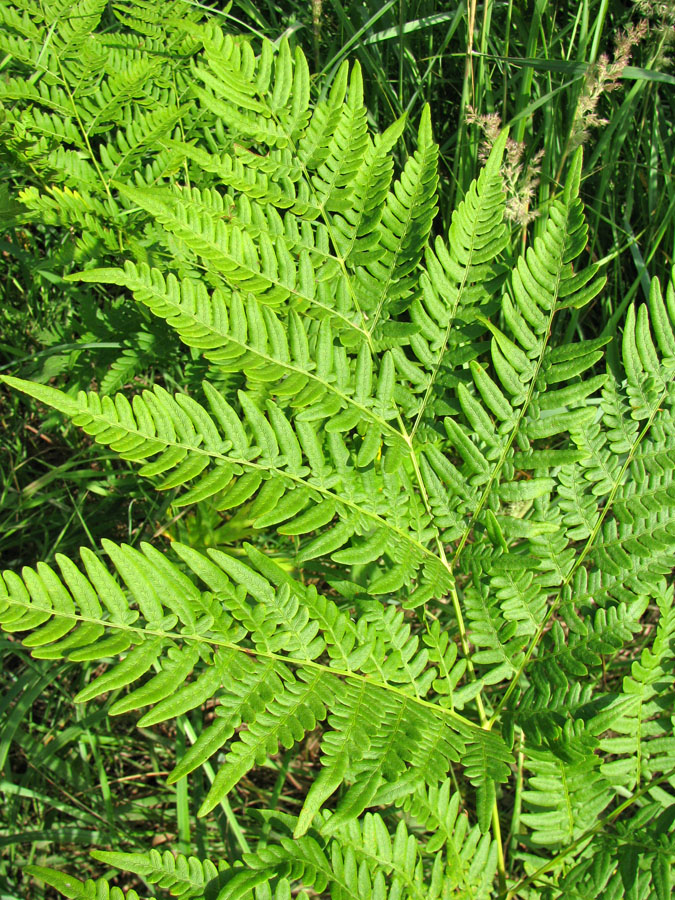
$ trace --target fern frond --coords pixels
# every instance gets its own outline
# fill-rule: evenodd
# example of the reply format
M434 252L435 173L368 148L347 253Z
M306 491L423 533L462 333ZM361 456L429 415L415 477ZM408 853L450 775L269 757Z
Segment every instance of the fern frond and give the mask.
M116 0L112 5L113 13L120 23L136 32L149 38L165 39L167 32L167 22L171 25L177 22L183 22L185 27L200 21L203 15L200 10L184 0L172 0L159 6L151 0Z
M207 359L226 371L244 372L251 381L276 382L275 394L299 410L312 407L312 422L325 421L332 431L343 432L367 419L390 442L403 442L402 434L390 423L396 414L393 404L393 372L390 358L384 354L380 373L372 372L373 364L367 353L362 354L346 384L341 384L329 374L344 368L329 325L325 323L319 333L311 334L309 321L292 312L284 322L270 307L251 298L246 301L238 292L230 295L218 290L209 295L203 283L192 279L179 280L171 274L166 280L160 271L127 263L124 270L90 270L78 276L79 280L120 285L127 288L156 315L167 320L187 345L201 350ZM372 397L372 382L378 385L378 393Z
M663 591L658 600L660 619L655 638L650 649L644 650L639 661L632 663L631 674L624 679L622 696L616 704L618 714L612 717L611 730L616 735L600 739L600 748L613 758L603 764L602 771L612 782L632 791L640 788L643 783L656 776L670 771L675 750L675 741L672 737L670 719L667 713L668 696L672 693L673 651L672 633L675 628L672 590L662 584Z
M82 393L77 401L49 387L13 379L8 382L67 414L88 433L126 459L147 461L138 472L145 477L164 476L157 489L166 490L192 483L192 488L178 501L182 506L222 492L218 509L235 508L257 496L249 511L252 523L283 525L280 530L287 534L306 534L327 525L338 513L338 523L302 545L297 558L301 561L337 552L355 537L354 550L363 557L364 549L355 538L385 528L390 538L385 552L398 565L390 572L373 571L370 592L380 594L398 590L405 582L409 583L419 569L432 590L447 592L448 571L426 545L428 521L417 498L400 477L367 469L362 476L339 460L338 452L350 456L340 434L329 430L326 449L339 464L337 480L327 467L326 453L313 428L317 413L300 414L293 427L280 407L269 400L265 415L245 392L238 392L243 414L239 414L213 386L204 385L212 413L184 394L172 397L160 387L135 398L133 407L121 393L112 399ZM356 457L357 464L367 468L379 444L363 441ZM372 492L373 479L377 478L382 491ZM379 430L372 435L379 442ZM337 555L336 561L350 561ZM382 554L376 551L371 560Z
M489 835L480 833L478 825L470 826L467 816L460 811L461 800L459 794L452 793L450 779L439 786L420 788L410 798L406 798L403 807L414 823L420 825L433 836L424 847L425 852L433 853L440 847L446 847L447 861L446 883L448 887L456 891L463 891L464 895L485 898L489 897L497 866L497 849Z
M369 315L368 329L370 334L378 336L380 319L388 320L390 311L399 311L411 303L410 297L417 289L417 269L430 233L432 222L437 210L436 202L438 146L433 141L429 108L425 107L418 130L418 148L413 156L409 158L399 180L395 182L393 191L388 193L383 209L379 229L379 252L369 256L367 263L357 276L356 289L360 305ZM386 324L381 331L386 335Z
M316 195L321 209L330 212L334 212L351 208L351 185L364 159L367 148L367 131L366 112L363 103L363 83L360 66L356 63L352 68L346 97L325 154L312 177L312 187Z
M660 812L658 805L649 803L627 820L616 825L611 831L594 839L582 860L576 863L566 875L548 889L547 895L555 900L571 897L588 900L598 896L610 897L644 896L664 900L672 895L672 859L674 842L667 816Z
M349 183L350 201L348 208L331 218L331 236L340 256L350 268L365 264L381 255L378 227L383 215L383 205L393 173L393 161L390 154L393 147L402 133L405 122L402 118L396 122L382 135L376 135L374 143L370 144L359 169Z
M532 828L528 837L534 845L548 848L565 846L584 833L610 803L613 793L609 782L598 770L598 760L579 737L566 735L567 739L561 749L561 759L546 751L541 752L534 748L529 748L527 766L532 771L523 798L525 806L535 811L522 813L522 823Z
M106 286L81 319L89 341L119 346L94 368L100 391L76 394L10 377L4 382L55 409L171 495L174 508L200 504L218 524L208 554L173 540L170 553L104 542L110 566L83 549L81 566L65 556L0 578L0 622L38 658L97 663L76 697L81 703L108 695L110 715L136 714L145 728L210 709L168 778L174 784L205 766L212 784L199 809L205 816L268 758L319 732L318 773L295 815L259 809L265 827L258 847L222 866L180 855L101 853L96 858L179 896L280 900L324 894L353 900L492 896L496 874L503 897L668 896L672 786L672 601L675 327L675 283L652 285L647 301L627 311L619 353L603 363L607 339L571 340L570 317L593 301L604 284L596 266L582 263L588 233L579 199L581 154L574 156L563 188L522 255L504 221L503 134L455 213L447 237L430 238L437 205L438 151L425 108L414 152L399 169L394 157L405 119L378 135L368 126L360 67L341 65L324 100L312 102L308 63L299 48L227 35L198 3L117 0L102 26L103 1L0 2L7 79L0 85L7 153L18 175L21 207L6 198L9 219L56 230L53 271L78 261L86 270L72 279ZM105 395L176 349L177 336L190 351L173 359L166 374L180 390ZM86 883L34 869L66 897L120 897L107 880ZM502 842L503 796L514 803L511 841ZM257 535L254 543L227 544L234 534ZM640 634L640 659L626 661ZM606 675L624 665L622 684ZM127 313L127 293L140 304Z
M99 861L123 871L140 875L148 884L158 884L162 889L186 899L201 895L218 881L220 873L227 870L227 864L221 866L220 870L209 860L202 861L195 857L175 856L167 850L161 853L156 850L152 850L147 854L124 853L105 851L93 851L92 856Z
M409 340L411 349L423 367L422 375L416 381L415 390L424 393L414 412L415 422L413 432L418 428L428 405L445 356L455 320L463 305L476 300L476 291L483 297L485 289L481 285L489 277L491 263L507 243L507 235L503 220L504 200L499 168L506 139L505 133L496 144L484 169L453 217L448 238L449 251L442 239L437 239L434 253L427 249L427 276L421 279L422 297L411 307L411 319L420 326L420 333ZM406 375L406 365L399 354L396 361L403 365L402 374Z
M351 310L341 312L327 299L326 285L317 284L316 274L308 253L302 252L297 262L289 252L282 237L273 240L265 236L257 247L246 230L222 220L215 220L190 210L190 205L169 203L158 193L123 187L123 194L155 217L168 231L182 242L216 273L221 275L230 289L251 292L268 305L278 305L291 297L299 312L316 307L325 314L335 317L348 328L360 330ZM334 283L331 290L340 290Z
M106 879L90 880L82 882L73 877L52 869L40 866L31 865L26 867L25 871L27 875L34 877L53 888L62 896L71 900L141 900L140 896L133 888L125 892L118 887L110 885ZM155 900L151 896L142 900Z
M206 557L174 543L181 560L210 590L203 591L174 564L148 544L140 552L108 541L103 546L125 585L124 589L91 551L81 551L87 576L67 557L57 557L61 576L45 564L23 569L22 578L5 572L0 601L2 627L9 632L31 631L25 642L37 656L89 660L123 655L123 659L87 685L76 698L81 702L130 686L134 690L111 706L112 715L153 705L140 722L149 726L197 708L211 698L220 698L216 720L180 762L172 780L183 776L218 751L243 721L248 726L233 743L200 810L204 815L250 771L281 745L289 748L330 712L333 731L327 739L326 779L331 790L316 803L319 788L312 796L310 811L299 826L304 833L322 802L345 780L352 784L335 814L334 830L376 802L382 784L393 786L402 775L432 784L444 777L451 759L459 761L470 743L469 776L481 779L472 756L492 757L498 780L509 753L496 736L485 733L447 707L437 707L423 697L436 675L432 668L423 678L421 670L427 663L425 650L413 664L409 648L401 654L401 635L367 617L354 627L342 617L326 598L312 606L300 602L313 594L289 577L277 590L261 572L217 550ZM352 740L354 690L365 690L364 703L380 717L367 722L369 747L355 747ZM328 666L318 661L325 648L338 642L343 646ZM339 656L348 668L335 668ZM416 681L407 688L411 670Z
M257 162L259 158L252 151L238 152L233 156L228 153L220 153L208 152L200 147L174 141L169 144L205 171L218 177L220 184L230 187L245 196L266 206L271 206L280 210L288 210L297 216L310 221L316 220L321 214L321 210L316 199L305 181L290 176L297 173L289 171L287 165L275 163L271 172L263 171Z

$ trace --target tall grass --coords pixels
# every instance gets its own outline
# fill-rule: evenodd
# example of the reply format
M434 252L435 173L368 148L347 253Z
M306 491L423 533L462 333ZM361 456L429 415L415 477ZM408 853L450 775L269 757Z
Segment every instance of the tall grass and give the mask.
M330 77L345 57L359 58L366 77L367 101L372 118L383 127L395 116L408 113L410 137L423 105L429 102L442 160L442 174L447 183L439 228L446 228L451 210L475 174L480 148L480 130L469 122L469 108L477 115L496 115L510 128L513 139L525 144L525 165L543 151L541 177L533 208L543 209L558 189L560 174L571 151L581 139L585 146L583 198L589 208L594 258L610 263L610 291L598 313L601 327L645 285L647 274L664 274L672 262L675 245L675 191L673 178L675 153L675 74L667 55L675 35L675 2L626 4L612 0L532 0L528 2L463 0L454 6L427 0L365 0L358 2L319 0L254 5L242 0L225 17L273 35L291 29L315 63L316 73ZM626 49L625 34L635 29L636 44Z

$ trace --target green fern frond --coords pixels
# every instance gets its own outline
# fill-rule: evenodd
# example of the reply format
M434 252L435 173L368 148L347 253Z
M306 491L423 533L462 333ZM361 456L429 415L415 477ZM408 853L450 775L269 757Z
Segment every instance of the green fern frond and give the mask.
M613 757L603 765L602 772L614 782L629 790L639 789L645 781L671 770L675 741L671 735L670 721L664 708L667 704L667 698L672 691L673 651L672 633L675 628L672 590L663 585L663 592L658 600L660 619L652 648L644 650L640 660L633 663L630 675L624 679L623 692L617 704L617 713L612 720L612 732L616 735L601 739L600 748Z
M93 851L92 856L99 861L125 872L133 873L140 876L147 884L158 884L161 889L189 900L193 897L203 896L204 892L213 888L213 883L218 884L220 873L227 871L227 863L218 868L209 860L202 861L195 857L175 856L167 850L161 853L156 850L152 850L147 854L124 853L105 851Z
M218 522L208 554L175 540L169 553L104 542L110 568L91 552L6 573L0 581L0 622L37 658L97 663L75 698L82 703L108 696L111 716L136 714L143 728L210 710L175 761L171 785L204 767L212 782L199 810L206 816L269 758L319 733L318 770L295 815L259 809L264 835L256 847L223 865L169 853L97 853L97 859L178 896L277 900L313 896L386 900L487 897L522 898L669 896L672 788L672 602L675 327L675 283L652 283L647 302L628 308L618 352L605 364L606 338L576 340L573 324L603 288L597 265L584 263L587 229L579 198L582 156L577 152L530 245L524 231L515 239L504 222L503 135L453 215L448 235L431 237L438 200L438 153L427 108L421 116L415 150L399 168L395 158L405 119L378 134L368 125L361 68L343 63L317 103L301 50L228 34L197 4L117 0L110 16L101 0L31 6L0 1L7 78L0 85L7 148L21 192L11 216L59 235L51 269L85 268L67 280L98 285L96 311L83 314L83 328L123 349L94 366L98 390L78 394L10 377L4 383L55 409L169 495L176 510L194 505ZM107 881L81 883L40 868L28 870L66 896L109 899L121 896ZM163 386L128 397L123 384L174 352ZM243 532L252 543L226 543ZM139 304L126 316L127 295Z
M123 655L123 659L87 685L75 698L82 702L129 686L135 689L110 707L113 715L153 705L139 721L148 726L179 716L215 697L220 699L216 723L196 742L171 779L181 777L218 751L244 720L248 726L233 743L200 810L204 814L214 807L248 771L282 746L291 747L332 710L326 769L333 791L344 778L353 783L335 814L335 827L352 819L375 801L382 781L394 784L403 773L433 783L445 776L450 760L462 759L466 739L481 758L509 759L497 736L488 736L447 707L438 709L424 698L435 675L433 668L422 678L421 669L428 664L425 651L413 662L415 643L401 655L400 631L367 616L354 626L339 615L326 598L314 604L321 618L315 620L302 600L313 594L289 578L277 591L259 571L215 549L206 557L178 544L173 546L182 560L209 590L199 589L180 569L148 544L138 551L106 541L104 548L124 584L124 589L91 551L81 551L87 577L67 557L57 557L61 578L46 564L24 569L21 578L10 572L4 575L1 618L4 629L11 632L31 631L25 642L36 656L82 661ZM344 733L353 730L351 707L355 690L367 691L364 701L369 709L379 709L379 724L372 717L368 725L370 746L345 756ZM318 661L326 646L341 645L328 666ZM401 680L399 659L415 679L409 687ZM141 684L133 687L158 665L159 671ZM338 658L346 662L347 669L335 668ZM469 761L471 778L476 765Z
M438 146L433 142L429 108L425 106L418 132L418 149L409 159L394 187L388 194L382 210L379 237L380 252L370 255L363 269L358 273L356 289L360 304L369 315L368 331L376 337L386 334L386 325L379 327L380 319L390 319L390 312L401 310L410 304L412 295L418 292L418 274L416 270L429 237L432 222L437 210L436 202Z
M125 892L118 887L112 886L104 879L80 881L73 877L46 867L32 865L26 867L25 871L27 875L34 877L55 889L62 896L71 900L141 900L140 895L133 889ZM155 900L151 896L143 900Z

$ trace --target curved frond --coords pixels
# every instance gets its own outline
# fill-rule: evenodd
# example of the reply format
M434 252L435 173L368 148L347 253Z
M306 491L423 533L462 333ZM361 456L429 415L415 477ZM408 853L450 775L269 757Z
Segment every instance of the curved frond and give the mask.
M496 735L489 736L448 707L438 707L426 700L436 670L421 674L428 661L426 651L413 658L415 642L401 654L400 628L392 630L391 623L367 615L355 623L326 598L288 577L277 587L259 570L215 549L206 556L174 543L179 559L205 587L198 586L181 568L147 544L139 551L106 540L104 547L120 580L116 579L90 550L81 551L86 575L68 557L57 556L60 573L43 563L18 575L5 572L0 599L2 628L12 633L31 632L24 640L36 656L84 661L122 657L78 693L80 703L123 688L134 688L110 707L114 715L151 707L139 721L148 727L217 700L216 718L179 763L171 781L183 776L218 752L244 721L247 727L233 741L200 812L205 815L252 769L280 746L291 747L329 713L332 730L326 734L326 777L332 790L317 788L308 800L308 813L298 826L303 834L323 801L345 780L351 784L327 834L378 802L378 794L407 774L411 790L420 779L432 784L444 777L451 760L460 761L467 741L476 749L491 741L494 750L501 746ZM364 702L370 710L380 709L380 718L366 721L368 746L353 743L353 692L365 691ZM250 554L264 572L269 566L253 547ZM328 666L318 659L330 647Z

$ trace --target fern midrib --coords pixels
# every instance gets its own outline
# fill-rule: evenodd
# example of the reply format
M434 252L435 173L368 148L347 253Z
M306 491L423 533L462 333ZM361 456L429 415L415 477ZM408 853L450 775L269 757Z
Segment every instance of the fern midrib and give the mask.
M295 474L282 470L275 466L260 464L253 461L232 456L213 450L179 441L173 441L154 435L146 434L137 429L132 429L120 421L112 423L100 414L91 413L88 409L83 409L75 415L85 414L90 420L102 423L108 428L115 428L130 436L138 436L149 442L158 442L168 448L180 448L191 454L198 454L213 459L272 474L296 483L335 501L394 533L416 549L425 557L438 561L438 557L427 547L411 535L380 515L359 505L344 496ZM116 438L110 443L116 443L120 438Z
M214 327L212 323L204 321L179 304L172 303L166 294L161 293L152 286L140 281L137 288L132 287L125 277L125 281L133 292L153 293L162 303L171 305L183 318L188 318L200 327L209 329L210 333L222 339L224 343L231 343L267 362L285 369L289 372L306 377L337 397L346 405L358 409L362 416L371 420L382 430L401 440L406 440L405 436L384 419L379 416L370 408L360 403L351 396L340 390L334 383L326 381L315 373L273 356L256 347ZM221 347L202 351L207 360L217 355ZM177 327L170 323L174 327L187 345L192 346L180 333ZM217 357L213 362L218 363Z
M78 623L99 625L106 629L121 631L139 636L139 643L144 642L148 636L163 638L174 643L189 642L197 643L209 647L221 647L249 656L277 661L300 668L312 668L327 676L342 678L382 690L401 698L401 702L411 702L431 711L438 717L455 721L463 728L474 734L483 732L476 724L459 713L409 693L394 685L374 679L369 675L325 665L314 660L282 655L272 651L244 647L233 642L224 640L214 636L207 637L200 634L168 631L157 627L142 627L124 623L43 606L36 603L28 603L9 597L0 597L0 601L8 606L17 606L24 609L48 613L53 617L64 618Z
M448 563L443 543L436 528L435 540L441 562L449 574L452 584L450 592L451 598L459 633L462 650L466 662L470 680L475 682L477 678L462 609L454 582L454 578L451 567ZM492 828L495 841L497 845L499 877L501 883L505 876L505 865L498 805L495 797L492 813ZM407 438L416 479L423 498L423 502L432 522L434 521L428 496L419 467L413 443L413 433ZM481 729L490 731L493 724L488 717L482 695L481 689L474 698L479 717ZM404 430L404 423L399 415L399 424ZM449 336L450 322L446 334L446 343ZM423 625L428 629L425 617ZM446 676L449 680L449 675L446 668ZM455 317L453 312L450 321Z

